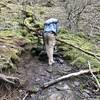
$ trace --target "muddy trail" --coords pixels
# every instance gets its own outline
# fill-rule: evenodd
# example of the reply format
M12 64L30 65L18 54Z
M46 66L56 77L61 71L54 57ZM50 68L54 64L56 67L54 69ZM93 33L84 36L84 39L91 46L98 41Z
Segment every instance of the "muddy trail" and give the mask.
M74 93L71 91L69 86L65 83L61 82L56 85L51 86L47 88L40 88L44 85L43 84L53 79L57 79L56 78L61 76L70 71L71 70L71 66L68 66L68 65L64 63L63 59L59 57L54 55L55 57L55 62L57 62L53 65L52 70L49 67L47 63L47 57L44 53L40 53L42 54L38 56L33 56L29 48L26 47L25 53L22 54L21 61L19 65L18 63L18 78L19 76L21 80L22 78L23 87L24 85L24 91L23 89L24 93L26 91L29 93L25 100L59 100L57 99L61 100L65 100L65 97L66 98L70 98L69 99L69 100L74 100L75 100ZM68 91L65 91L67 90L68 88ZM26 92L25 94L27 95ZM68 94L67 96L66 93ZM32 91L32 95L31 93ZM68 93L66 92L70 92Z
M33 46L25 46L25 51L22 53L20 63L17 63L17 73L15 73L15 76L19 77L22 85L23 86L17 89L9 89L7 93L8 93L6 96L6 94L1 97L0 100L98 100L100 99L100 95L99 92L95 92L92 90L95 90L94 83L93 85L92 79L89 79L88 75L82 75L78 77L70 78L66 80L62 81L51 86L46 88L40 88L42 87L44 83L48 82L64 75L77 71L79 69L75 69L63 60L64 59L60 56L55 55L55 63L52 68L52 72L47 63L47 59L46 55L42 54L39 56L40 55L35 55L33 56L31 51L32 47Z

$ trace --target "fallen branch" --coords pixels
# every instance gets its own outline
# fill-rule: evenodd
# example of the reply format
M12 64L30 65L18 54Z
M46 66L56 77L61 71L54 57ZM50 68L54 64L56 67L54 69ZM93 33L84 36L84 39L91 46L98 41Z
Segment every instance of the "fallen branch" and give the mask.
M57 38L56 40L60 42L68 45L74 48L79 50L80 51L84 52L84 53L96 58L96 59L100 61L100 55L98 55L94 53L86 51L81 48L80 48L77 46L71 44L62 40Z
M6 5L8 4L5 4L1 2L0 1L0 5L3 7L5 7L10 10L12 9Z
M66 79L70 78L74 76L78 76L84 74L90 73L90 70L86 69L88 70L82 70L78 72L73 73L66 75L63 76L54 80L49 81L51 82L44 83L43 88L49 87L50 86L56 83L65 79ZM100 69L92 69L92 72L100 72Z
M26 93L23 99L21 100L26 100L26 99L29 94L30 93Z
M0 80L2 80L9 83L15 85L13 84L17 84L15 82L16 80L19 81L19 78L15 77L8 76L3 74L0 74Z
M93 73L92 69L91 68L90 62L88 60L88 64L90 72L95 80L98 86L97 92L98 91L100 90L100 84L97 78Z

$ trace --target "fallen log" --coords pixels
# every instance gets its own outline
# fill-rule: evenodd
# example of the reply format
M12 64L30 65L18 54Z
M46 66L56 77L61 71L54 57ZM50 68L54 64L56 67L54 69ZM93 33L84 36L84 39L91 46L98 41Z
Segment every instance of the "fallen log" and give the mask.
M84 53L96 58L99 62L100 60L100 55L98 55L94 53L86 51L81 48L79 48L79 47L69 43L57 38L56 40L60 42L70 46L78 50L83 52Z
M49 82L43 84L43 88L49 87L50 86L56 83L58 83L58 82L63 80L66 79L70 78L74 76L78 76L84 74L90 73L90 70L86 69L88 70L82 70L78 72L73 73L66 75L65 75L54 80L52 80ZM98 69L92 69L92 72L100 72L100 71L99 67Z
M19 82L19 78L15 77L9 76L2 74L0 74L0 80L2 80L8 83L15 85L17 80L18 83Z

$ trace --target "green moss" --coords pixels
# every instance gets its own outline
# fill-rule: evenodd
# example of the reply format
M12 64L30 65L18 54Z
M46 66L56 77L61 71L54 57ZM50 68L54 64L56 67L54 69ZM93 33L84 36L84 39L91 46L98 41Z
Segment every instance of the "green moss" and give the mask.
M15 61L19 61L20 59L17 54L17 53L21 51L15 48L11 48L8 46L5 46L5 48L0 48L0 56L1 54L0 59L0 70L5 69L10 69L8 68L13 69L14 69L15 71L16 67L13 63L12 60L12 58L17 60ZM8 44L5 40L6 44L7 45L8 45Z
M28 34L27 29L21 29L20 32L23 37L24 37Z
M18 29L20 30L12 31L14 30L9 30L1 31L0 33L0 37L5 37L5 38L10 36L11 37L22 38L28 43L36 43L37 42L37 38L30 33L30 34L26 31L28 30L22 29ZM8 40L8 43L11 43L9 42L13 43L13 40ZM3 41L3 40L2 39L2 41Z
M33 43L37 43L38 40L37 37L31 34L27 34L27 36L25 37L28 42Z
M23 37L22 34L22 30L18 29L20 30L13 31L15 30L8 30L0 31L0 58L1 56L0 61L0 70L3 69L10 69L8 68L16 70L16 66L14 64L15 62L19 62L20 60L20 55L22 50L24 50L19 46L22 44L31 42L30 41L30 39L26 37ZM24 29L23 32L26 32Z
M12 30L3 30L5 31L0 31L0 35L1 37L4 36L14 36L21 37L22 36L20 30L14 30L16 31Z
M88 52L92 52L98 54L100 54L100 52L99 48L95 48L98 47L95 43L91 40L83 33L73 33L69 31L66 29L61 29L59 33L59 37L58 35L59 38L64 40L66 42L75 46L77 46L83 50ZM79 51L79 50L72 47L68 45L59 43L59 49L63 55L64 57L65 58L69 60L71 64L79 66L86 65L87 65L87 61L90 61L93 67L99 67L100 65L100 63L96 58L86 54L81 51Z
M43 20L36 21L36 24L39 25L39 26L42 30L44 26L44 20Z
M40 11L40 15L43 15L45 12L44 11Z

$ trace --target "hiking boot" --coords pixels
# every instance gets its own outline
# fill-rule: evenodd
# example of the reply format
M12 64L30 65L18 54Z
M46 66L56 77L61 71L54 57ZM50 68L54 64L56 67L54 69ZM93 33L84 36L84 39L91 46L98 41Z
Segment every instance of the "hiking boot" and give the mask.
M52 67L56 66L56 62L54 62L53 64L52 62Z
M49 65L47 69L47 72L51 73L53 70L53 69L52 65Z

